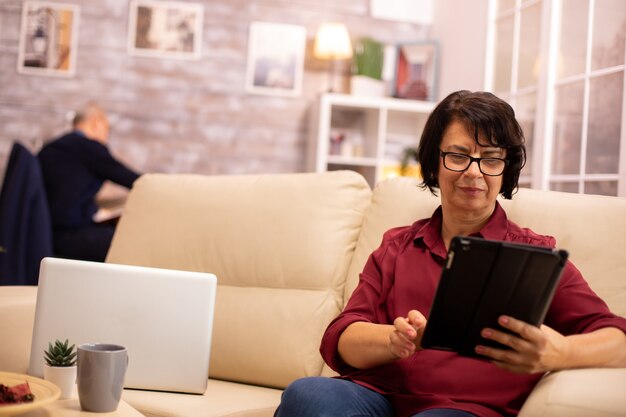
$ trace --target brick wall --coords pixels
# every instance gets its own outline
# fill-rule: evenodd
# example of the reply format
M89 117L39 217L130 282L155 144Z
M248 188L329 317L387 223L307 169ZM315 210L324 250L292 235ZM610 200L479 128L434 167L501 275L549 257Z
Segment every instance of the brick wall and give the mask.
M370 36L387 43L399 43L425 39L431 28L405 23L374 19L369 15L369 0L196 0L204 6L202 58L196 61L147 58L128 55L126 48L128 21L128 0L91 1L68 0L64 2L81 5L76 75L70 78L18 74L16 70L22 1L0 0L0 162L5 161L13 140L20 140L35 151L45 141L65 131L70 126L65 115L89 100L97 100L108 110L112 121L111 150L121 159L142 172L189 172L207 174L298 172L304 170L309 108L318 93L326 88L326 63L315 60L311 55L313 38L318 24L328 21L341 21L346 23L353 39L363 36ZM244 88L249 24L253 21L297 24L306 27L307 39L303 92L298 99L247 94Z

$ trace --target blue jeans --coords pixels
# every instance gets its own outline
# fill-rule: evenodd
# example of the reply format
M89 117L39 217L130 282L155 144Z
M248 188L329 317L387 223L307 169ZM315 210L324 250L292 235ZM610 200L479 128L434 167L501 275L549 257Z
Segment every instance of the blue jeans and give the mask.
M282 395L281 403L273 417L395 417L395 413L391 404L383 395L350 381L332 378L320 377L310 377L296 380L286 388ZM413 417L476 417L465 411L449 409L429 409L414 415Z

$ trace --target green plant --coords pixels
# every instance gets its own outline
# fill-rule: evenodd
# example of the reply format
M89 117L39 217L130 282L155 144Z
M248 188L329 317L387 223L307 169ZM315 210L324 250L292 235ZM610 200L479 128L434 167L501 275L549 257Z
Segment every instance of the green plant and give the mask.
M418 147L409 147L404 149L402 157L400 164L400 171L401 175L406 175L407 170L411 162L418 162Z
M382 73L384 58L384 45L370 38L363 38L356 42L353 63L353 73L356 75L361 75L380 80L382 79Z
M66 338L65 342L60 342L59 340L55 340L54 345L50 342L48 349L44 351L44 358L47 364L47 365L55 367L68 367L76 365L76 357L77 353L75 350L75 345L73 344L69 347L69 342Z

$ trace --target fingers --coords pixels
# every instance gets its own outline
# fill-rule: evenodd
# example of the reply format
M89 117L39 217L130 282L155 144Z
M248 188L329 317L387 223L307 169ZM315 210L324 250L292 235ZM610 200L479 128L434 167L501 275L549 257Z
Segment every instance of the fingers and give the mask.
M417 332L411 323L409 318L399 317L394 320L394 326L396 330L399 334L404 335L407 340L413 340L417 336Z
M543 335L539 328L528 323L513 318L508 316L500 316L498 319L498 323L503 327L517 334L522 338L529 341L533 342L542 339Z
M411 310L407 315L407 317L399 317L394 320L394 325L395 329L390 336L390 349L393 354L401 359L409 356L417 350L426 321L425 317L418 310Z
M523 351L520 351L513 347L510 349L500 349L483 345L477 345L475 348L476 353L492 359L492 363L501 368L517 373L526 373L533 372L536 358L531 347L526 346L523 348L517 347ZM501 343L509 346L521 346L521 344L526 342L514 342L512 338L507 338L489 337L489 339L498 341ZM516 338L521 341L523 339ZM506 344L508 340L510 343Z
M389 349L393 355L399 358L404 358L408 357L416 351L416 345L404 335L400 332L396 330L390 334L390 342Z
M426 323L426 319L422 313L416 310L410 310L407 316L409 323L417 329L423 328L424 327Z
M516 335L511 334L491 329L484 329L481 332L481 336L486 339L492 340L510 348L515 351L519 352L523 352L533 350L533 344L527 340L524 339Z
M501 368L516 372L537 372L541 367L543 349L547 341L546 334L537 327L519 320L506 316L502 316L498 318L498 323L504 328L512 332L513 334L488 328L481 330L481 336L485 338L501 344L511 349L500 349L482 345L476 346L475 350L478 354L486 356L494 360L493 363Z
M537 327L519 320L506 316L500 316L497 321L502 327L513 332L513 334L492 329L486 328L481 331L481 336L487 339L493 340L511 348L517 351L522 351L531 349L536 345L541 345L545 339L545 334Z

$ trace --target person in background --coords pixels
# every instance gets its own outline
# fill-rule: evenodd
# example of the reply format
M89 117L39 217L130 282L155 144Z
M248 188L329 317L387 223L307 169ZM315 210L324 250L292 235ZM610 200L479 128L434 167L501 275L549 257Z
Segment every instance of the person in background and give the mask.
M101 107L94 103L90 103L76 113L73 122L73 130L45 145L38 154L41 167L50 210L53 233L53 247L55 256L67 258L94 261L104 261L112 239L115 226L109 223L95 223L93 218L98 209L95 198L106 179L130 189L139 174L127 167L112 156L107 146L110 128L107 116Z
M428 118L418 149L418 158L423 178L422 186L440 196L441 204L430 218L419 220L412 225L391 229L385 233L380 247L372 253L344 310L331 322L322 338L320 350L325 362L339 374L338 378L314 377L302 378L289 385L283 393L276 417L423 417L485 417L516 416L533 388L546 372L573 368L626 366L626 319L610 312L607 306L590 288L574 265L567 263L543 325L537 327L508 316L500 316L497 323L511 333L487 327L481 333L483 338L501 343L511 349L500 349L478 343L474 350L485 359L465 357L452 352L421 348L421 339L450 243L455 235L476 236L487 239L555 247L555 239L518 226L509 220L496 198L500 194L509 200L517 189L520 172L525 162L524 136L511 106L491 93L460 91L451 94L442 101Z

